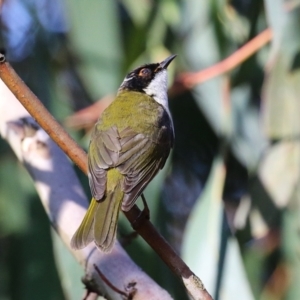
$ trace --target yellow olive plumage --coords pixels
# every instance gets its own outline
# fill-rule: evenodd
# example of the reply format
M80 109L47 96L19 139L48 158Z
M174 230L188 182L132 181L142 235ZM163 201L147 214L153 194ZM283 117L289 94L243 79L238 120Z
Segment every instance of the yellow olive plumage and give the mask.
M114 101L102 114L95 126L92 134L88 152L89 182L93 198L86 214L80 226L74 235L71 242L72 247L76 249L82 248L93 241L102 251L107 252L111 250L114 244L120 208L125 211L130 210L147 185L164 165L172 147L174 138L173 126L167 102L167 79L166 68L175 56L171 56L160 63L144 65L130 72L125 78Z

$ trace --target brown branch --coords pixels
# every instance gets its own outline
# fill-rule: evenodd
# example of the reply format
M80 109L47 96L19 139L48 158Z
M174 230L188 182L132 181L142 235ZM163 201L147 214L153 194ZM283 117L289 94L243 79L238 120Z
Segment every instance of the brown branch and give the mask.
M87 175L87 159L86 154L66 132L47 110L35 95L29 89L14 71L10 65L5 61L4 57L0 55L0 77L7 86L25 108L36 120L39 124L57 144L82 171ZM212 299L199 278L195 276L189 268L176 253L168 243L156 230L149 220L145 220L136 230L169 267L174 273L182 279L185 284L189 286L188 291L194 299L207 300ZM128 212L123 212L131 224L142 214L136 205Z
M97 101L91 105L76 112L72 115L66 118L66 120L64 123L67 127L77 129L91 129L98 119L101 114L109 104L113 101L114 97L113 95L108 95Z
M172 271L172 272L178 276L186 278L190 277L193 273L180 257L179 259L177 254L167 241L161 236L150 221L146 219L140 224L140 226L134 228L155 251L168 266ZM131 210L125 213L126 216L132 225L137 220L141 213L141 212L137 206L134 206Z
M2 80L11 91L26 109L55 142L86 175L87 173L87 167L86 154L84 150L78 146L76 142L71 137L54 118L40 101L19 77L8 63L1 63L1 56L0 58L0 77Z
M174 85L171 91L175 93L184 90L193 88L196 85L202 83L215 77L221 75L234 69L268 43L272 38L272 30L269 28L259 34L231 55L225 59L218 63L210 67L200 71L196 72L189 72L179 75L174 84Z

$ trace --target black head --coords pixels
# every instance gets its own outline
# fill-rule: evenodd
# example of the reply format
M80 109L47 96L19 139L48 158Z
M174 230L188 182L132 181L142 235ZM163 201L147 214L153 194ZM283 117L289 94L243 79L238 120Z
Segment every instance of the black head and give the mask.
M141 66L135 69L129 73L127 75L123 81L119 89L120 90L130 90L142 92L145 92L145 90L155 77L156 75L162 71L167 69L168 66L171 62L176 56L177 55L171 55L163 61L159 63L147 64Z

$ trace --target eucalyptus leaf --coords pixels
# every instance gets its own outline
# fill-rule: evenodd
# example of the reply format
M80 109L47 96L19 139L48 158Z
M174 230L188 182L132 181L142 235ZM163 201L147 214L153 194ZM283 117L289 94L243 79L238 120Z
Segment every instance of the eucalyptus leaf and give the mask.
M208 181L204 190L194 207L188 221L183 239L182 252L182 256L188 265L192 267L196 275L200 277L206 287L210 291L215 291L218 268L219 250L220 246L222 217L223 213L223 207L221 198L225 176L224 166L221 159L219 157L214 163Z
M222 271L218 269L221 241L223 205L221 200L225 175L224 166L220 158L216 158L211 173L204 191L195 206L188 221L184 238L182 254L185 261L191 266L193 266L193 270L203 281L206 287L210 291L215 291L217 282L218 272ZM220 292L220 299L241 299L241 294L243 299L251 300L254 299L246 275L239 248L236 239L232 237L225 242L227 243L224 266L222 273Z
M284 255L284 261L286 264L287 271L293 276L289 276L289 284L288 288L286 292L285 299L290 300L298 299L300 296L300 288L299 284L300 276L300 263L299 259L300 239L299 235L300 225L300 221L299 217L300 209L299 203L300 195L300 186L298 181L294 194L291 198L288 206L283 217L283 233L282 248Z
M279 50L281 46L282 39L284 34L285 25L287 17L287 13L284 6L285 2L284 0L264 0L268 22L273 31L272 48L272 56L271 54L270 60L274 59L275 56Z
M261 158L269 143L261 130L260 117L259 110L250 102L251 96L251 86L243 84L232 89L231 96L233 124L232 144L232 148L235 154L244 165L248 167L249 170L256 170Z
M183 14L187 19L183 21L182 31L185 35L184 51L191 70L198 71L206 67L209 67L221 60L221 56L218 41L215 32L215 24L207 18L213 6L213 2L205 1L190 1L185 4ZM199 106L204 113L214 129L219 134L224 132L223 128L224 124L223 96L222 94L223 88L223 81L222 77L218 77L198 85L194 89L194 96Z
M139 1L139 5L137 5L135 0L122 0L123 5L126 7L127 11L130 16L131 20L137 25L135 26L140 26L145 25L148 19L149 15L151 11L151 4L149 1L145 0L141 0Z
M300 109L299 94L299 90L300 70L298 69L292 72L290 70L292 63L292 59L288 57L281 52L269 73L265 81L263 89L264 106L262 112L262 119L264 130L268 137L273 139L288 138L296 136L300 134L300 122L299 113Z
M266 189L278 208L286 207L291 198L291 197L294 192L296 187L299 183L300 177L300 142L296 141L284 141L286 142L281 142L271 147L266 153L260 165L259 172L260 178Z
M80 280L84 275L84 271L62 242L60 238L58 237L57 233L52 230L52 237L54 254L57 268L60 277L62 288L67 299L77 300L75 299L81 300L86 291L83 283L80 284Z
M69 34L70 46L76 58L75 63L80 76L92 98L97 99L104 94L115 92L119 85L121 77L120 73L122 60L122 47L120 35L120 27L116 1L76 1L68 0L67 3L69 23L70 23L70 30Z
M224 271L222 286L220 294L222 300L240 300L241 298L244 300L253 300L255 299L251 290L242 259L239 246L235 238L230 238L228 241L227 251L226 251Z

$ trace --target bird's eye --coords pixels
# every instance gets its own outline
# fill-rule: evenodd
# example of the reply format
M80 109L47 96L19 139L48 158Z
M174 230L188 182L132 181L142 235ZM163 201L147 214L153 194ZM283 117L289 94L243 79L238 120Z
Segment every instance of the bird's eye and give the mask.
M140 70L139 75L139 76L143 77L147 77L151 75L151 70L147 68L144 68Z

